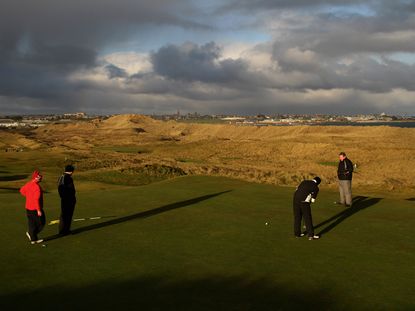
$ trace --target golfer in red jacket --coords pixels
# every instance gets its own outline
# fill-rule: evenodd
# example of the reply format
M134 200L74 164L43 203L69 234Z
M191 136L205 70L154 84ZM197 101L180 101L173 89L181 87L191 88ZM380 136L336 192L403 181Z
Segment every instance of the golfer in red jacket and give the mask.
M32 180L23 186L20 190L21 194L26 197L26 202L25 206L28 220L28 231L26 234L32 244L39 243L43 242L43 239L39 239L38 235L42 230L45 224L45 214L43 210L43 193L42 189L39 184L42 180L42 175L38 171L34 171L32 175Z

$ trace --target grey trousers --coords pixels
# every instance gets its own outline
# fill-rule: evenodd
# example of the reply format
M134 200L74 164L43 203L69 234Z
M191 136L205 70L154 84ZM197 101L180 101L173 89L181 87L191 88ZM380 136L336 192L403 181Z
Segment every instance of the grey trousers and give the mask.
M351 184L351 180L339 180L339 186L340 198L340 202L338 203L350 205L352 204L352 195Z

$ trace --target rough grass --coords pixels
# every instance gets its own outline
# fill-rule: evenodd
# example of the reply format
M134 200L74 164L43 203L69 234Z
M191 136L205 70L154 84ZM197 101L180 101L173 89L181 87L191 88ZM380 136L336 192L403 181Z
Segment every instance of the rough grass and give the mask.
M358 164L359 173L355 177L353 183L355 188L364 191L368 189L406 195L415 191L415 129L392 128L387 126L365 127L318 126L268 127L243 127L221 124L197 124L156 121L146 117L134 115L120 115L101 122L95 122L61 125L51 125L33 132L31 136L26 138L25 144L32 141L43 148L48 147L61 154L72 153L88 157L79 162L78 166L84 170L129 168L138 164L154 164L175 165L190 174L207 174L231 177L256 182L294 186L302 179L318 175L322 178L325 185L335 188L337 184L336 170L333 164L337 162L339 151L345 151L353 162ZM70 135L72 140L62 143L62 138Z
M337 167L338 166L338 162L329 161L327 162L318 162L318 164L325 166L333 166Z
M149 149L134 145L130 146L126 145L128 146L102 146L98 148L97 149L104 152L112 151L120 153L136 153L141 154L145 153L149 153L153 152Z
M185 175L184 171L177 168L161 165L147 165L140 167L136 167L128 169L95 171L84 173L79 176L79 179L85 181L92 181L117 185L136 186L148 184L179 176Z
M123 308L149 310L297 310L306 308L313 310L409 310L415 308L412 286L414 276L415 247L413 243L414 227L410 221L415 215L413 201L397 200L355 194L355 207L348 212L332 204L338 195L323 187L313 211L314 223L323 234L319 241L292 238L292 219L291 198L293 189L248 183L224 178L200 177L182 177L140 187L100 190L79 191L75 217L111 216L115 217L75 222L73 228L75 235L55 239L56 225L46 226L42 236L50 238L46 247L29 245L24 234L26 223L23 207L23 199L16 193L0 191L0 214L2 257L0 291L0 307L4 310L55 310L118 309ZM47 220L57 219L59 202L55 191L45 195ZM75 181L82 190L82 182L75 177Z

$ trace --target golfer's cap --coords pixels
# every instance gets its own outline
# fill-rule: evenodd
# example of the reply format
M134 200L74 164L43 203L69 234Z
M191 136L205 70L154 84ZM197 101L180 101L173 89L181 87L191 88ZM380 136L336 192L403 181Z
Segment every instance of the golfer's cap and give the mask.
M65 168L65 172L73 172L75 169L73 165L66 165Z
M321 178L317 176L318 177L314 177L313 179L316 183L318 186L321 182Z
M32 174L32 179L36 179L37 178L42 177L42 176L38 170L35 170Z

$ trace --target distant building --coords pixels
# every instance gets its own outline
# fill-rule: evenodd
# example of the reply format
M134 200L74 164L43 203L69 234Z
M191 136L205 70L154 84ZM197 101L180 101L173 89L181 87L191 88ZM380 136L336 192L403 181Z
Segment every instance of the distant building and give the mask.
M0 127L3 128L15 128L19 126L19 123L17 121L10 119L0 119Z
M239 121L243 121L247 118L243 117L224 117L226 118L221 118L221 120L226 121L235 121L233 122Z
M69 118L82 119L87 117L86 114L87 113L82 112L78 112L76 113L67 113L63 114L64 119L65 118Z

